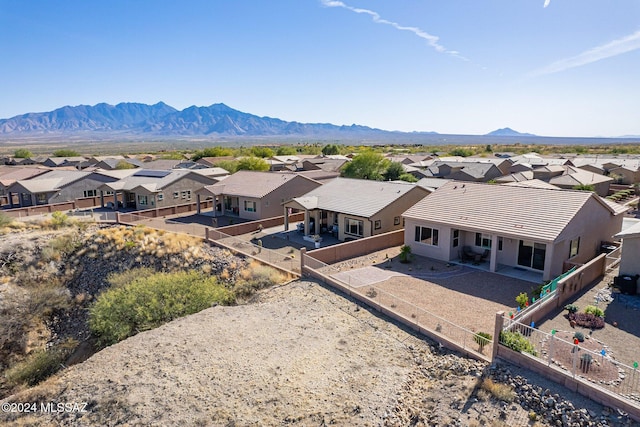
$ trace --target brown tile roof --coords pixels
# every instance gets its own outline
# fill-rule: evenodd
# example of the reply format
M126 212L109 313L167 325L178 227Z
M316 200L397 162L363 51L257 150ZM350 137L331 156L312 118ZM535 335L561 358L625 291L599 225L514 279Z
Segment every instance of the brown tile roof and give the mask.
M555 240L580 209L593 197L597 199L603 207L613 214L620 214L595 193L582 191L560 190L475 183L449 182L405 212L404 217L469 230L486 231L492 233L498 233L504 236L551 242Z

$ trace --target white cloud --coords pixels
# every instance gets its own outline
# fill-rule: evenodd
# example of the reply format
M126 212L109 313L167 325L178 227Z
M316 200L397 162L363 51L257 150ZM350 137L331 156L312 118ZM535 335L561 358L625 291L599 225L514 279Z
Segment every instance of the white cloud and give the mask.
M545 0L543 7L545 8L549 6L551 0Z
M582 66L608 58L620 55L635 50L640 49L640 30L634 33L588 50L575 56L563 59L555 62L547 66L537 70L531 73L532 76L551 74Z
M428 33L420 28L401 25L395 22L384 19L376 12L371 10L353 7L348 5L341 1L331 0L320 0L323 5L327 7L340 7L351 11L355 13L369 15L375 23L383 24L391 26L397 30L410 32L419 37L427 41L428 44L438 52L442 53L446 53L464 60L469 61L465 57L461 56L459 52L447 49L439 43L439 37Z

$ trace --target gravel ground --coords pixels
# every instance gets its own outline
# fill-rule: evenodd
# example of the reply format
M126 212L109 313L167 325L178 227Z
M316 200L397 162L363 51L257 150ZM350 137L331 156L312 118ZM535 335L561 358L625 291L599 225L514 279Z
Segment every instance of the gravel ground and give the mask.
M84 413L30 414L0 413L0 425L62 425L76 426L155 425L270 426L294 424L304 426L322 425L361 426L528 425L530 412L535 409L542 425L555 425L555 420L576 420L577 425L630 425L624 417L523 370L507 366L493 369L481 362L464 359L412 334L352 301L314 282L298 281L260 293L254 304L231 307L214 307L140 334L108 348L40 385L11 397L10 402L88 403ZM499 381L516 386L519 394L512 403L497 400L480 391L481 378L490 375Z

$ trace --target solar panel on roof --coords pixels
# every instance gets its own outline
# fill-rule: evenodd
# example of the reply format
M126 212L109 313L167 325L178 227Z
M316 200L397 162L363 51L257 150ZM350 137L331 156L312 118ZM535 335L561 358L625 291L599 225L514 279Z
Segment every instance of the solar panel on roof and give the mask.
M171 172L172 171L160 170L142 170L133 174L133 176L141 177L145 177L162 178L170 174Z

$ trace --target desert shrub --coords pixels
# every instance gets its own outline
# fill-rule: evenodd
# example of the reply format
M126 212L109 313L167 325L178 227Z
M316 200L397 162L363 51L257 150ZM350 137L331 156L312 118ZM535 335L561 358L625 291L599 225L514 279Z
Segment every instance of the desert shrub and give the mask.
M489 393L495 398L501 401L508 402L513 402L516 396L514 389L510 385L501 383L494 382L491 378L487 378L483 380L481 385L481 389Z
M525 352L537 357L537 353L532 343L524 336L518 332L502 331L500 334L500 342L507 347L515 351L520 352Z
M67 308L70 302L70 291L58 280L50 278L49 280L34 282L28 284L28 290L24 310L34 319L44 319L52 314L55 310Z
M121 287L125 286L137 279L144 277L148 277L156 274L156 271L150 268L143 267L139 268L131 269L121 272L117 273L112 273L108 275L106 280L112 288Z
M66 226L70 224L70 220L68 216L65 213L58 211L52 213L51 218L51 226L55 229L57 229Z
M273 268L260 263L254 260L245 268L240 272L238 280L233 284L233 292L238 297L247 297L251 295L257 290L265 288L277 284L282 283L289 279L288 276Z
M584 335L583 333L578 331L577 333L576 331L573 337L573 338L578 340L580 342L584 342Z
M218 283L215 277L205 277L195 272L178 272L174 273L158 273L148 276L140 277L125 285L109 289L100 295L89 310L89 327L101 346L113 344L139 332L157 327L164 323L180 317L200 311L215 303L227 305L232 304L235 300L233 293Z
M54 374L62 368L64 362L77 345L77 341L70 339L58 345L45 350L38 350L28 355L26 359L16 364L5 372L5 376L11 385L16 385L25 384L31 386L35 385Z
M13 221L13 219L7 215L1 212L0 213L0 227L7 227L11 225Z
M400 249L400 252L399 259L401 263L408 263L411 261L412 257L412 251L411 247L407 245L403 245Z
M605 324L604 319L591 313L569 313L569 320L575 321L577 325L587 328L592 329L599 329L604 328Z
M572 304L569 304L565 305L564 309L568 311L568 313L574 313L578 312L579 308L577 305Z
M604 317L604 311L601 309L595 306L591 305L585 307L584 312L588 314L592 314L595 316L600 317Z
M492 339L492 335L488 333L484 332L479 332L474 335L474 341L478 344L479 348L479 351L482 352L485 345L489 343Z
M520 293L515 299L518 305L521 309L523 309L527 306L528 300L528 296L527 294L523 292L524 293Z
M60 261L65 256L67 256L76 251L81 245L81 241L76 233L68 233L59 236L49 241L47 245L42 249L41 258L44 262L55 261Z

